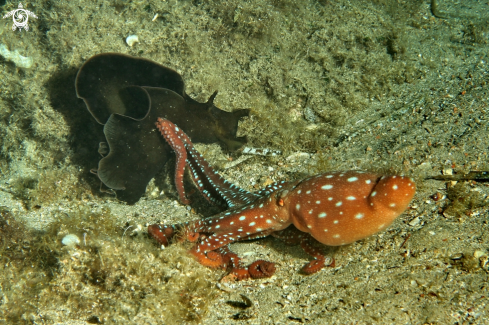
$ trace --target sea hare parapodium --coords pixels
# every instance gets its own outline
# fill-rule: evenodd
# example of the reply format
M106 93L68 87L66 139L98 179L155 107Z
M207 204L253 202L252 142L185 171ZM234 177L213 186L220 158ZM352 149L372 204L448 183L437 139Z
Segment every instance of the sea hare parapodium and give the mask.
M249 110L244 109L227 112L216 107L213 102L217 92L212 95L206 103L199 103L185 94L183 78L176 71L149 60L116 53L103 53L92 57L81 67L77 75L75 84L77 96L84 100L88 109L96 121L104 126L103 130L107 141L100 144L99 152L104 156L100 161L95 173L106 186L117 191L118 198L132 204L138 201L145 191L147 184L163 166L170 156L172 150L156 130L155 123L158 117L166 118L182 128L194 142L209 143L217 142L229 150L236 150L246 142L246 137L236 137L239 118L249 115Z

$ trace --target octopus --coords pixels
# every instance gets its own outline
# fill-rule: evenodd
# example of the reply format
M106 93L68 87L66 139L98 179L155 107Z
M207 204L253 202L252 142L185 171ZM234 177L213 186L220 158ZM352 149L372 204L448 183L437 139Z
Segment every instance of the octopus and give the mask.
M177 126L168 120L159 117L156 126L176 154L175 182L180 201L189 204L183 185L184 169L188 166L193 181L198 189L207 200L226 209L221 213L209 218L173 225L151 224L148 228L148 232L160 245L167 246L175 239L188 240L195 243L189 252L195 256L200 264L213 268L230 268L232 275L239 279L270 277L276 270L275 263L262 260L257 261L246 267L242 266L238 256L230 250L229 243L261 238L271 235L282 239L289 244L298 244L314 259L303 267L302 272L306 274L314 274L333 261L322 253L322 245L333 246L346 245L370 236L385 229L400 215L406 210L415 193L416 185L412 178L395 175L382 175L360 171L339 171L320 174L301 180L275 182L256 193L249 192L227 181L218 174L194 147L189 137Z

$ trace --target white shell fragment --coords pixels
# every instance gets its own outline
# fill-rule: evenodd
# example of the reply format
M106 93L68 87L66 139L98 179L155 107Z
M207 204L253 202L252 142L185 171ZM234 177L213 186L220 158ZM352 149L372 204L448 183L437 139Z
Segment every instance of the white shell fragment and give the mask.
M5 59L13 62L17 67L24 68L31 68L33 64L33 59L30 57L21 56L18 50L13 51L9 51L9 50L4 44L0 44L0 55L4 57Z
M129 35L126 39L126 43L131 47L136 43L140 42L139 41L138 36L136 35Z
M78 245L80 244L80 240L78 236L74 234L69 234L62 238L62 240L61 243L66 246L73 246Z

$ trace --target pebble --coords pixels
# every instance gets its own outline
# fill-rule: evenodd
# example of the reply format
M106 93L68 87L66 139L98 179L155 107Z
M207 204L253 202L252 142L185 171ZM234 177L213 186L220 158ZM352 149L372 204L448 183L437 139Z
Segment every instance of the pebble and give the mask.
M78 236L74 234L67 234L61 241L61 243L66 246L73 246L78 245L80 244L80 240Z
M481 258L479 257L487 256L487 252L486 252L482 250L476 250L473 255L474 255L475 258Z
M413 227L417 225L421 222L421 219L418 217L415 218L409 222L409 225Z
M131 47L136 43L140 42L139 41L138 36L136 35L129 35L126 39L126 43Z

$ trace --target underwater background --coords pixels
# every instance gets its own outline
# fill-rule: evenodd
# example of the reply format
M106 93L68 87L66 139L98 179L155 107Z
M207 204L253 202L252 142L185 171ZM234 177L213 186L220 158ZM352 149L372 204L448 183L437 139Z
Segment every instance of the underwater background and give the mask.
M0 324L211 324L283 324L287 323L330 324L479 324L489 317L488 295L489 263L489 183L478 181L440 182L426 177L488 170L489 132L488 122L489 86L489 2L445 0L304 1L254 0L205 1L117 0L81 2L43 1L22 2L23 8L37 15L28 19L29 30L12 30L12 16L0 21ZM79 69L91 56L110 51L153 60L178 72L183 78L187 95L203 103L218 89L214 104L225 112L249 108L250 114L239 122L238 137L247 136L247 147L275 150L277 155L254 155L225 149L215 143L195 146L226 179L247 190L256 191L275 181L296 179L321 172L350 169L403 174L416 179L418 190L409 209L381 234L330 251L337 264L307 277L297 271L310 259L299 247L287 246L273 238L231 245L246 263L259 259L276 261L278 270L272 278L234 282L221 281L226 272L204 268L188 255L184 244L161 249L147 236L146 225L159 221L173 224L213 215L215 211L195 194L190 207L180 204L173 182L174 158L169 161L149 184L143 197L131 205L100 189L100 180L90 172L100 162L99 143L105 139L101 127L76 95L75 78ZM19 8L19 2L0 1L1 17Z

